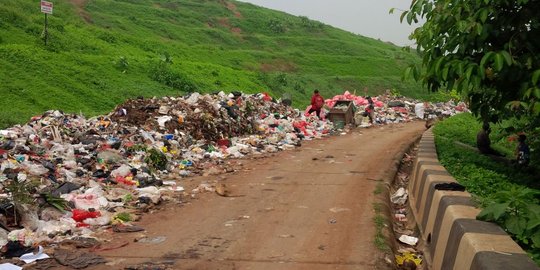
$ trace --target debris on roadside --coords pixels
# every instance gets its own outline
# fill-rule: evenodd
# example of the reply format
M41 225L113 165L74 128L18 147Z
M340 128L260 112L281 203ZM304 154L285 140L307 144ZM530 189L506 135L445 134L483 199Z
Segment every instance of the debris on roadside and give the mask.
M395 176L392 189L394 191L390 196L390 202L392 203L393 215L392 229L397 241L395 241L396 247L394 251L395 260L394 262L398 269L425 269L423 263L422 241L418 236L417 228L415 228L416 224L409 205L408 204L408 187L414 159L416 154L416 149L412 149L410 152L405 154L401 161L399 169Z
M192 93L183 97L143 98L131 99L119 105L109 114L90 118L75 114L67 114L55 109L34 117L28 123L0 130L0 247L4 248L0 253L3 258L16 258L33 251L35 246L42 245L48 253L52 244L89 239L99 240L95 232L122 233L137 232L145 230L133 224L142 213L166 200L195 197L204 192L213 192L224 197L237 197L225 185L218 183L204 183L184 191L185 178L195 176L212 176L236 171L243 165L230 161L248 156L261 156L298 147L303 140L310 140L333 134L346 134L331 122L272 101L264 94L227 94L220 92L215 94ZM376 124L406 122L416 118L412 109L417 101L380 96L374 98ZM356 119L367 103L367 99L346 93L325 101L330 108L342 100L353 100ZM465 106L444 103L432 105L434 114L453 114ZM402 205L407 201L407 191L396 194L396 202ZM63 262L69 265L68 259L76 255L59 252L66 258ZM95 248L98 244L80 245L76 248ZM102 262L100 258L89 258L89 263ZM361 119L357 124L362 127L366 119ZM329 219L330 224L336 224L336 219ZM342 108L353 111L348 104ZM406 217L399 216L399 220L405 221Z
M227 94L221 92L214 94L193 93L186 97L137 98L118 105L110 114L90 118L53 110L32 118L29 122L0 131L0 246L5 247L0 254L4 258L15 258L32 251L36 244L48 245L80 238L94 239L93 233L109 229L113 233L139 232L145 229L132 224L144 210L179 196L187 197L202 192L215 192L222 196L231 197L225 186L213 184L202 184L190 193L185 191L182 182L186 177L213 175L233 172L242 165L227 160L260 155L296 148L304 140L319 138L332 133L333 123L304 115L298 110L269 100L265 95ZM54 256L64 254L63 264L69 265L72 254L55 252ZM90 263L102 262L96 258L90 258Z
M369 127L375 125L381 125L397 123L408 122L418 119L422 120L426 120L449 117L455 114L468 111L467 106L462 102L449 101L447 102L425 102L404 97L397 97L388 93L375 97L371 97L374 106L373 123L370 123L368 115L364 112L369 104L368 97L358 96L347 91L344 94L335 96L329 99L325 100L325 104L329 111L324 111L324 117L327 117L339 127L354 122L354 125L361 127ZM354 108L350 108L349 103L343 103L346 101L351 101ZM309 105L305 112L306 116L309 109ZM353 118L351 122L348 118Z

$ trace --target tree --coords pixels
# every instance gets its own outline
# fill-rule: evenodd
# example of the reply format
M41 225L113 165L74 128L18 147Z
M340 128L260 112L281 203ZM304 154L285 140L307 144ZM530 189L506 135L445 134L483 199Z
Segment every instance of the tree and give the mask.
M405 76L413 76L416 80L421 81L433 92L441 88L456 89L467 97L472 111L484 120L494 122L516 115L535 117L540 115L540 0L413 0L409 10L402 13L401 21L405 20L410 24L425 18L425 23L413 31L410 38L416 40L417 48L423 59L421 64L410 66L405 72Z

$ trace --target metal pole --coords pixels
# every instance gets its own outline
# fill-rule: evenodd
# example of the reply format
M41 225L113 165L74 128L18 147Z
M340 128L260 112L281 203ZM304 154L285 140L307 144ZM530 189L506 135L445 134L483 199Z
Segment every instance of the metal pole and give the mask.
M48 34L48 22L47 13L45 13L45 23L44 36L45 34L44 38L45 46L47 46Z

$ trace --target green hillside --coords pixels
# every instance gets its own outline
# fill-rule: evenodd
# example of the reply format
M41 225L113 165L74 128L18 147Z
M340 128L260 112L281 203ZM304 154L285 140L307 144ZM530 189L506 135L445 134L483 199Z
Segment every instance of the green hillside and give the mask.
M40 13L38 0L2 0L0 7L0 127L27 121L30 117L49 109L55 109L92 115L108 112L118 103L135 96L180 95L190 91L209 92L238 90L249 93L266 91L277 97L286 92L292 92L295 106L305 105L313 89L318 87L325 96L356 89L362 91L366 86L372 95L392 88L407 96L418 97L429 94L413 82L401 83L401 73L408 63L419 60L416 56L390 44L346 32L303 17L298 17L240 2L220 0L54 0L54 14L49 17L49 43L44 46L43 33L44 14Z

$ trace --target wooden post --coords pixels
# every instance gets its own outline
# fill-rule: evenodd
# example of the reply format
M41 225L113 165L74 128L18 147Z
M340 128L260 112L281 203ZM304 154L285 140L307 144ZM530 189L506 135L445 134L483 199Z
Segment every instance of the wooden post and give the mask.
M45 46L47 46L48 36L48 19L47 15L49 14L45 13L43 14L45 14L44 31L44 40Z

